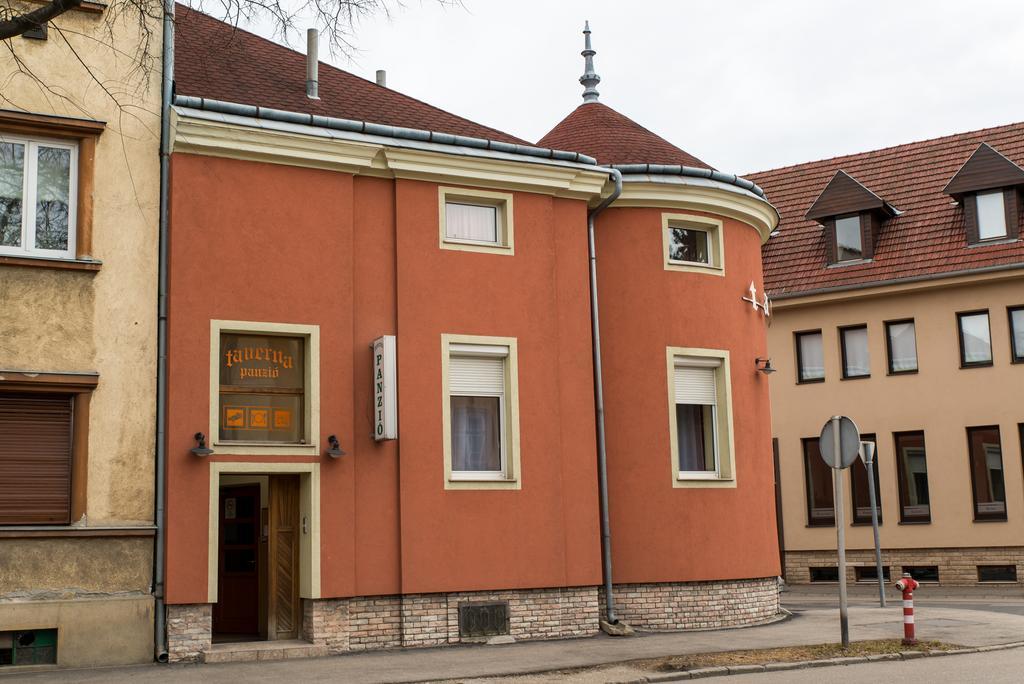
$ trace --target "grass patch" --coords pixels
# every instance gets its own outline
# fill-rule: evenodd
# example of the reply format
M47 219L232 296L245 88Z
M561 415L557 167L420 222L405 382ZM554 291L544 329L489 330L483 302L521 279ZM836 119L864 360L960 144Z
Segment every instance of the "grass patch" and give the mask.
M854 641L845 649L838 643L720 652L666 657L630 663L643 669L665 672L671 672L706 667L818 660L842 657L856 657L912 651L953 650L962 647L937 641L922 641L914 646L904 646L899 639Z

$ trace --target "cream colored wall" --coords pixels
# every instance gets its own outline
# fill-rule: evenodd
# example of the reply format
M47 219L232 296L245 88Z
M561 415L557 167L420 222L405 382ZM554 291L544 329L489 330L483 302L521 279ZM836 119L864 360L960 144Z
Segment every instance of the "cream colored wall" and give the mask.
M876 433L883 519L880 535L883 548L910 548L1020 545L1024 535L1024 486L1018 423L1024 423L1024 364L1011 365L1009 329L1006 307L1024 304L1024 274L985 283L962 283L953 287L795 307L792 301L779 301L775 307L769 332L769 350L777 373L771 376L773 432L779 443L786 550L835 549L835 527L807 528L807 506L800 439L817 436L829 415L844 414L854 419L862 433ZM965 427L995 424L1000 426L1008 521L975 523ZM922 525L900 525L893 431L924 430L925 436L932 523ZM956 311L989 309L994 366L960 370ZM918 374L888 376L883 320L915 318L919 367ZM841 357L837 326L867 323L868 327L871 378L841 380ZM822 328L826 382L797 385L794 331ZM872 548L871 526L850 526L846 536L849 548ZM845 479L847 524L852 518L848 472Z
M153 20L148 79L134 58L142 37L133 17L110 24L109 10L102 14L72 11L53 22L66 33L50 28L47 42L17 38L8 42L26 69L19 70L9 50L0 50L0 74L4 74L0 108L107 121L96 148L93 235L93 256L104 263L97 274L0 265L0 368L52 371L81 370L97 371L101 377L91 403L87 512L89 524L151 524L153 517L153 461L155 400L157 239L159 187L160 24ZM65 39L92 69L92 76L79 63ZM96 82L102 83L121 103L114 102Z

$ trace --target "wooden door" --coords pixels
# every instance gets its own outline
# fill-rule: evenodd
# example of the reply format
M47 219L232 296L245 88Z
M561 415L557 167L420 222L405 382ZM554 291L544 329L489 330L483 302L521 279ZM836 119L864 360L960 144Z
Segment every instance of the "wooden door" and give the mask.
M299 547L301 535L300 520L300 484L298 475L275 475L270 477L269 536L269 554L268 563L269 595L267 639L297 639L299 632L300 615L299 596Z
M221 486L219 501L218 600L213 609L213 631L215 635L249 636L257 639L260 632L259 615L260 592L259 569L260 506L260 485Z

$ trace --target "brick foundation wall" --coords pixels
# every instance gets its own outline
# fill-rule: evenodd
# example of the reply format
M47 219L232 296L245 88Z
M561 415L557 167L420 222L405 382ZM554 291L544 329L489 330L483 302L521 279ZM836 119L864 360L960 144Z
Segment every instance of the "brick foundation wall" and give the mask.
M170 662L199 662L202 654L210 648L212 637L212 604L189 604L185 605L166 605L166 614L168 656Z
M598 587L564 588L455 593L303 600L302 638L334 654L403 647L427 647L460 643L459 604L468 601L508 601L509 633L516 641L584 637L598 633L604 599ZM704 629L755 623L774 616L779 612L778 584L775 577L762 579L616 586L615 601L621 619L642 630ZM211 645L212 606L208 604L167 606L169 653L171 662L197 662Z
M700 582L616 585L614 601L618 618L638 629L652 631L711 629L756 623L772 618L780 613L779 584L777 577L768 578Z
M886 549L882 549L882 565L888 567L894 581L901 575L903 566L938 566L939 584L947 586L966 586L978 584L977 565L1013 565L1017 566L1018 582L1024 578L1024 547L985 547L977 548ZM814 551L785 551L786 581L791 584L806 584L810 582L810 567L835 567L837 563L836 550ZM874 550L847 550L847 582L855 582L855 566L875 567Z
M304 600L303 637L316 644L323 644L333 653L400 647L424 647L460 643L458 608L463 601L508 601L510 635L517 640L565 638L591 635L598 631L599 604L596 587L407 595L402 597L363 597L348 599Z

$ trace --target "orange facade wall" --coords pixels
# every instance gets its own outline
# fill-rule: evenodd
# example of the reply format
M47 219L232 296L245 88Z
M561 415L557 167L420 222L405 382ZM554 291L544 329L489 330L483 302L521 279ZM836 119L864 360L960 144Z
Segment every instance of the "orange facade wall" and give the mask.
M728 219L724 222L725 276L664 270L661 209L613 208L598 216L596 227L614 578L616 584L767 577L780 574L776 530L768 378L755 370L755 357L766 357L766 319L742 299L752 281L761 291L760 235L748 225ZM666 349L671 346L730 350L736 470L736 488L673 488L672 482Z
M172 157L167 452L167 602L206 603L209 460L256 460L245 456L192 457L192 434L208 426L210 319L313 324L320 325L320 438L337 433L348 455L338 459L284 456L274 460L315 460L321 463L321 593L322 597L598 584L600 575L584 202L523 193L515 193L515 257L439 250L437 184L416 181L364 178L328 171L178 154ZM522 489L517 491L453 491L444 489L441 406L441 335L447 333L517 337L519 346ZM371 341L384 333L398 336L399 441L376 443L371 439Z

